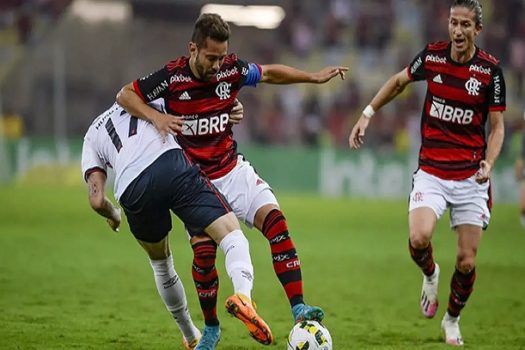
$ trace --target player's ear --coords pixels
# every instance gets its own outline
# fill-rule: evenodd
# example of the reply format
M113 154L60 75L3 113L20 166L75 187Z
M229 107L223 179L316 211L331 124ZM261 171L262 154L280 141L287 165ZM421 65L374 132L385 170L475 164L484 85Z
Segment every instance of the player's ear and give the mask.
M479 35L483 28L483 26L480 22L480 24L476 24L475 30L475 34L476 36Z
M197 54L197 50L198 50L197 44L193 42L189 42L188 46L190 55L192 55L192 56Z

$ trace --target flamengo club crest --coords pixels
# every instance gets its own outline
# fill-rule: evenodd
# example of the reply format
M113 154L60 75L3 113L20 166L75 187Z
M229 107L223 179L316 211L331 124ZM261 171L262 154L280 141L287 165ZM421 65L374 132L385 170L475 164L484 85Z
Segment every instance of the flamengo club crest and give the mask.
M465 87L469 95L476 96L480 95L479 94L479 90L481 83L481 82L476 79L472 77L466 82Z
M215 92L220 99L221 100L225 100L229 98L230 98L230 93L231 83L224 82L220 82L222 83L218 84L215 90Z

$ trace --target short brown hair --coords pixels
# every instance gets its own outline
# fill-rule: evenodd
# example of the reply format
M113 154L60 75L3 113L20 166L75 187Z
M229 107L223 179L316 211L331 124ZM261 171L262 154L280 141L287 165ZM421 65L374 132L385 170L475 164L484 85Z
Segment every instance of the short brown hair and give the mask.
M199 47L203 45L208 37L215 41L224 42L229 40L230 33L230 29L228 23L223 20L218 14L210 13L204 13L199 16L195 23L191 41L198 45Z

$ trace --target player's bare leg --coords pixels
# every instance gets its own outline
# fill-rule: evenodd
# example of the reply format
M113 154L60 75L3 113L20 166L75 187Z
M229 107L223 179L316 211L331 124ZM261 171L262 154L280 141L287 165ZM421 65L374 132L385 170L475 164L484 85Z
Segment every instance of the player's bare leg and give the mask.
M254 226L260 230L269 242L271 251L274 270L286 293L292 308L292 312L295 322L307 320L315 320L320 321L324 318L324 313L322 309L318 307L305 304L303 298L303 286L300 262L296 252L295 246L289 234L286 219L276 204L267 204L257 210L254 221Z
M201 335L199 330L194 325L188 310L186 297L182 282L175 271L169 245L168 235L159 242L153 243L137 240L147 253L149 257L151 266L153 270L156 284L158 292L166 307L176 322L183 335L183 342L185 349L190 350L194 349L198 342Z
M456 260L456 268L451 280L451 289L447 311L442 321L442 329L444 333L446 343L451 345L460 346L464 345L459 326L460 313L472 292L476 276L475 265L475 260L482 233L481 227L474 225L466 224L464 225L459 225L456 229L458 241L457 244L458 248Z
M421 270L423 274L423 279L420 303L421 311L425 317L430 318L435 316L439 304L438 299L439 266L434 262L431 240L433 231L437 221L437 217L432 209L425 207L420 207L410 211L409 216L409 249L411 257Z

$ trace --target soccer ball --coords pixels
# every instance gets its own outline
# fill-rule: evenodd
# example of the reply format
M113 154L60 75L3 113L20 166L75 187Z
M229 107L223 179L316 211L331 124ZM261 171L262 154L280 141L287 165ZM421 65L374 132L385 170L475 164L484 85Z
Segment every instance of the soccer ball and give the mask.
M287 350L332 350L332 341L331 336L327 328L317 321L304 321L296 324L291 331L288 338L288 345Z

